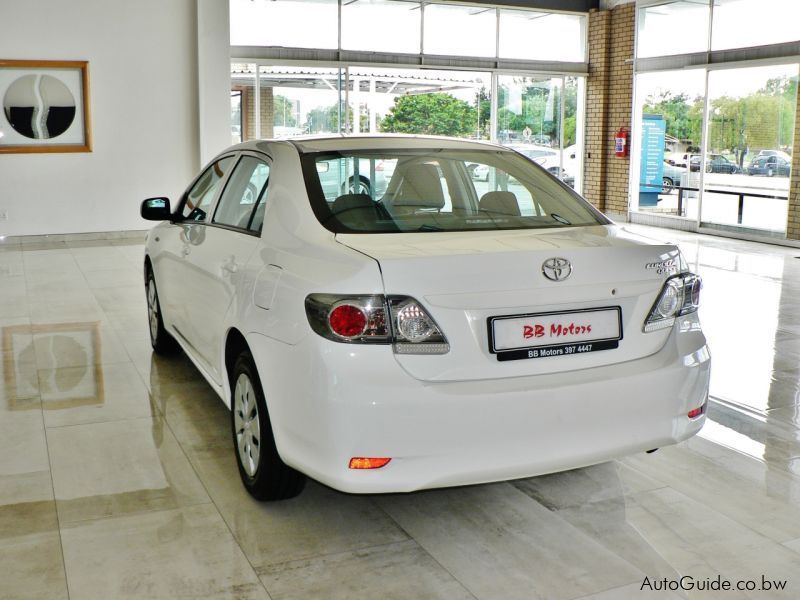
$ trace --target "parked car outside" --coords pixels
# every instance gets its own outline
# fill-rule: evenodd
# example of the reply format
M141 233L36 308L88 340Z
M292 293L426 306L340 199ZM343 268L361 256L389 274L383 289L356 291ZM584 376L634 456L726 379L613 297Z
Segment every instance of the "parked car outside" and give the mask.
M680 167L670 164L665 160L663 165L662 186L662 194L667 194L671 193L673 189L681 185L681 178L688 170L684 167Z
M774 155L760 155L753 159L747 169L747 175L761 175L771 177L775 176L788 177L791 171L791 162L780 156Z
M764 149L759 151L760 152L756 155L757 157L764 156L777 156L784 159L784 160L791 163L791 155L786 152L781 150Z
M721 154L709 154L705 164L705 173L736 174L742 172L737 164ZM701 156L695 155L690 158L691 171L696 172L700 171Z
M569 165L574 166L576 162L574 145L564 149L565 159L562 166L560 162L561 151L545 146L529 144L508 144L507 147L529 158L544 168L554 176L562 180L571 187L574 187L575 178L574 171L569 170ZM568 158L571 154L574 158Z
M711 362L697 313L701 285L674 244L659 243L619 227L531 161L499 146L443 137L336 137L246 142L223 151L200 173L173 207L165 196L144 200L140 215L160 223L148 232L143 263L150 338L155 352L164 354L180 346L228 407L234 451L243 486L257 499L288 498L301 492L307 475L340 491L356 493L397 492L507 480L575 468L679 442L696 434L704 424ZM341 191L347 175L329 189L321 181L334 172L350 173L364 161L394 161L394 173L383 196ZM489 191L472 180L467 163L481 164L493 172Z

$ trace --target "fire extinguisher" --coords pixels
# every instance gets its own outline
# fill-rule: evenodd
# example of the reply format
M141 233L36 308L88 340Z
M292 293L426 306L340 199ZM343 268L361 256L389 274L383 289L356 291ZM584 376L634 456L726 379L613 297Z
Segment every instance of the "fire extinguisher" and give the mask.
M621 127L615 134L615 155L618 157L624 157L629 155L628 132L625 127Z

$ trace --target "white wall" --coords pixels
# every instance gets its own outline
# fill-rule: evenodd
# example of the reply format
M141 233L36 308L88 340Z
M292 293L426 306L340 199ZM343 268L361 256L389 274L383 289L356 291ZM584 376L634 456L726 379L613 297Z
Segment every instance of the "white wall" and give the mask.
M230 39L230 29L229 2L225 0L197 0L198 91L199 105L199 138L200 160L202 164L206 164L223 149L231 144Z
M89 61L91 118L93 137L92 153L0 154L0 213L7 212L9 219L0 222L0 235L18 235L117 231L147 228L151 225L139 218L139 204L144 197L166 195L175 200L199 168L197 53L197 14L195 0L37 0L15 1L0 0L0 59L56 59Z

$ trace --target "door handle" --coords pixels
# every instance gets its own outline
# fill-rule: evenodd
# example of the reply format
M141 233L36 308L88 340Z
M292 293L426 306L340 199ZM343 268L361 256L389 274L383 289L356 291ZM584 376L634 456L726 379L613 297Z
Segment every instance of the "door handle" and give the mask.
M237 272L238 270L238 266L236 262L232 260L230 261L222 264L222 269L232 274Z

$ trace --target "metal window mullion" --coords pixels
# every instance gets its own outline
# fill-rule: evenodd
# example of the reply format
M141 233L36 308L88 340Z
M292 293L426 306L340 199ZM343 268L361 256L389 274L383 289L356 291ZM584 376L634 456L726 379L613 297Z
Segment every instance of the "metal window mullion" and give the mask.
M260 66L255 63L255 88L254 92L255 114L254 124L255 130L255 139L261 139L261 110L260 87Z
M424 64L424 43L425 21L425 10L426 2L422 1L420 3L420 41L419 45L420 59Z
M710 54L712 50L713 32L714 0L709 0L709 20L708 24L707 45L707 53L709 53L709 60L710 58Z
M499 48L500 50L500 9L498 6L495 10L496 21L495 28L495 58L497 62L497 65L499 65L500 55Z
M702 219L702 213L703 201L705 192L704 188L705 160L707 150L708 136L708 131L710 127L709 118L709 111L710 107L709 96L709 79L710 71L706 68L705 77L703 125L701 140L698 190L698 206L696 222L696 226L699 230ZM691 155L688 155L689 159L687 163L687 172L690 177L691 171Z
M350 96L349 91L350 85L349 66L344 68L345 72L345 83L344 87L345 91L345 98L343 114L344 118L343 124L340 120L340 133L350 133L349 128L349 104Z
M559 145L560 149L559 172L559 179L563 179L564 149L564 133L565 125L564 121L565 117L566 87L566 77L562 76L561 78L560 107L559 130Z
M490 122L490 142L497 142L498 110L498 81L499 77L498 73L494 72L491 75Z

